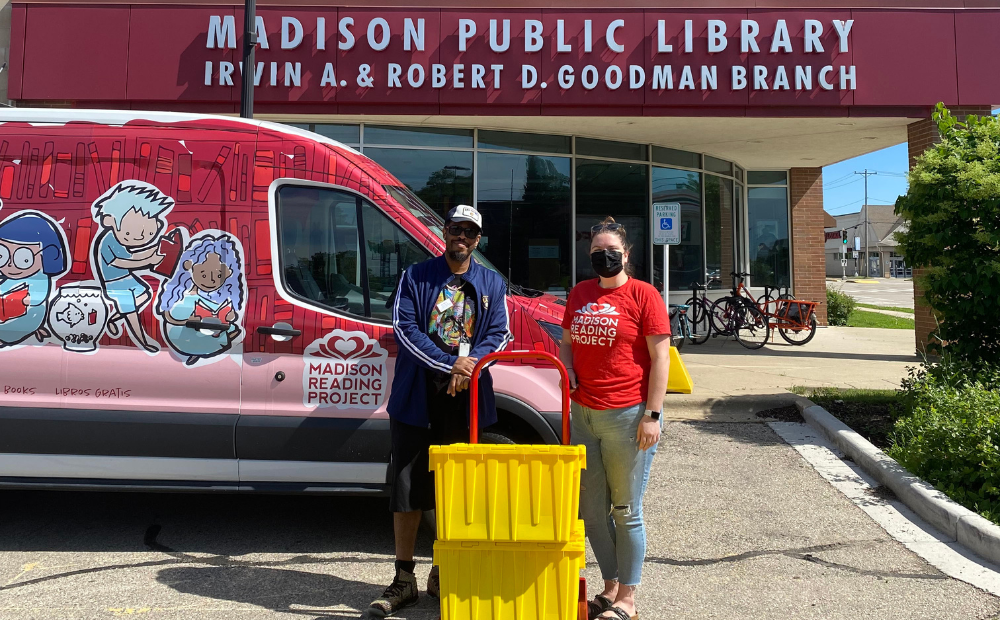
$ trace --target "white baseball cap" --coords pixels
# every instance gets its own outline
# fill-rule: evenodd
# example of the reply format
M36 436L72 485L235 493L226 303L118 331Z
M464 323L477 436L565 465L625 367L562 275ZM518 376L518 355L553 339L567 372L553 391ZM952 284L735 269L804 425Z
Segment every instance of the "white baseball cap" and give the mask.
M466 205L459 205L451 209L447 214L446 221L455 222L470 222L474 224L482 231L482 216L477 210L470 206Z

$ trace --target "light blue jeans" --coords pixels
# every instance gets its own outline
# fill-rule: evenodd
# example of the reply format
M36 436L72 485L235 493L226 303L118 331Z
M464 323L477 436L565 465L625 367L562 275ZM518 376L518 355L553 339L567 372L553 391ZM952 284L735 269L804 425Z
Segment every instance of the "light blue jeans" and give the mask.
M635 586L640 584L646 544L642 502L656 445L645 451L639 449L636 437L639 423L645 412L645 403L622 409L594 410L572 402L572 437L575 443L585 445L587 466L581 475L581 515L585 523L586 532L605 580L618 580L622 585Z

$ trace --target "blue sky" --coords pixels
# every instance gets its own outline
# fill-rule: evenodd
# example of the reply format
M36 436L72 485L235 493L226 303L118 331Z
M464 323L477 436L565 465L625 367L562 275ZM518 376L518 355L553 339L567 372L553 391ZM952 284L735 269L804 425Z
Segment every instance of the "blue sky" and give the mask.
M864 176L853 174L867 169L879 173L868 177L868 204L894 204L897 197L905 193L907 186L905 175L908 169L908 152L906 142L898 145L828 166L823 168L824 196L824 209L833 216L860 211L864 198Z

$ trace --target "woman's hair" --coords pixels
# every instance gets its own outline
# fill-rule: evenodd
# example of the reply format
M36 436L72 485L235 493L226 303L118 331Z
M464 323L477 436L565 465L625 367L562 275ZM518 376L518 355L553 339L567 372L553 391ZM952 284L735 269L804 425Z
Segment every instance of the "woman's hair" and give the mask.
M629 253L632 248L632 244L628 241L626 230L624 225L617 223L612 216L607 216L599 224L592 228L591 235L591 241L598 235L603 234L611 234L618 237L623 249L623 253ZM627 275L632 275L632 269L630 264L626 262L625 271Z
M57 229L58 225L40 213L29 212L14 215L0 224L0 240L21 244L37 244L41 245L42 269L43 273L50 276L56 276L65 273L68 268L64 235Z
M178 262L179 266L169 280L162 285L157 311L164 313L182 299L184 294L193 287L193 278L189 270L183 268L183 264L190 259L193 266L204 262L210 253L218 254L221 260L232 272L220 288L211 292L205 292L206 297L215 302L231 301L235 310L241 311L244 303L242 279L242 259L235 243L227 235L223 234L216 237L206 235L195 239L181 255Z
M608 216L592 229L591 239L600 234L612 234L618 237L625 253L631 251L631 245L628 241L626 231L624 226L617 223L613 217Z

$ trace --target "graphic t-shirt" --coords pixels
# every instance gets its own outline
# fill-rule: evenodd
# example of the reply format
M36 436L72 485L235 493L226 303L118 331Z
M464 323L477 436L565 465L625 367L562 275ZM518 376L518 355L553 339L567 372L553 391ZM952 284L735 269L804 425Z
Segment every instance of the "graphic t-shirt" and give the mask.
M431 311L428 333L433 341L447 353L454 354L462 341L471 343L475 324L475 291L471 284L453 280L442 288Z
M650 378L651 360L645 336L670 334L669 317L661 295L651 284L631 278L623 285L614 289L601 289L598 278L576 284L570 293L562 326L572 333L573 366L579 387L572 393L572 399L587 407L600 410L633 406L646 400Z

